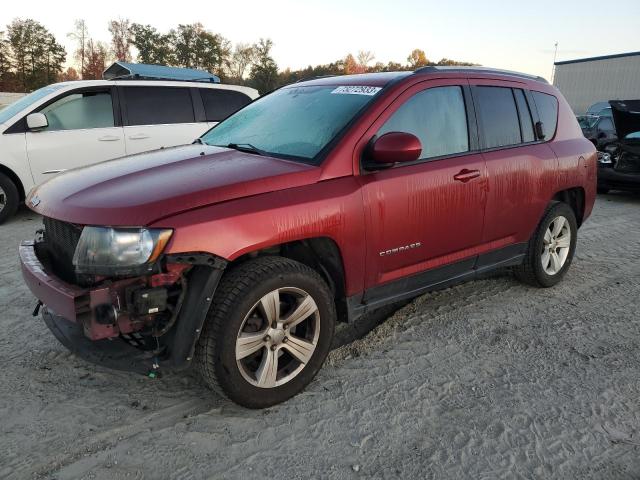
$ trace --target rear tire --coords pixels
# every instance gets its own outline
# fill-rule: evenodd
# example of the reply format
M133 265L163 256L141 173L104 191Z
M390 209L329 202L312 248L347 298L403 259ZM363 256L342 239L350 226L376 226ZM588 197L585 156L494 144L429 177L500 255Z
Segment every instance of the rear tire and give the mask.
M330 349L336 317L335 305L328 286L318 273L303 264L282 257L260 257L242 263L223 277L214 297L197 350L197 362L202 377L209 387L241 405L250 408L263 408L285 401L298 393L308 385L321 367Z
M18 208L20 200L18 190L13 181L4 174L0 173L0 224L15 214Z
M524 283L534 286L548 288L560 282L570 267L575 250L577 237L577 224L574 212L567 204L559 202L552 202L548 207L534 234L528 243L525 258L522 264L514 268L515 277Z

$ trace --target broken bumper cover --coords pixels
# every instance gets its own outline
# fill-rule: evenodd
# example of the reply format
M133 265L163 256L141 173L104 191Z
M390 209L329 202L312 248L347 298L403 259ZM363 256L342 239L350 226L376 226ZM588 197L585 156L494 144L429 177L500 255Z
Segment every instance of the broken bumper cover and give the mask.
M625 190L640 191L640 174L636 173L628 173L616 171L614 168L607 166L599 166L598 171L598 186L608 188Z
M19 248L20 262L24 279L30 290L44 305L42 312L43 319L58 340L73 352L90 361L121 370L149 370L151 354L133 347L120 338L121 334L128 334L134 331L124 313L112 324L99 323L96 319L96 307L107 304L120 305L114 297L117 293L108 287L85 289L65 282L52 274L48 273L36 253L36 244L32 241L23 241ZM193 359L195 348L214 294L227 262L217 257L201 255L173 256L171 262L190 263L189 286L175 326L166 335L157 338L164 348L163 357L158 360L164 368L178 370L188 367ZM137 281L131 279L122 282Z

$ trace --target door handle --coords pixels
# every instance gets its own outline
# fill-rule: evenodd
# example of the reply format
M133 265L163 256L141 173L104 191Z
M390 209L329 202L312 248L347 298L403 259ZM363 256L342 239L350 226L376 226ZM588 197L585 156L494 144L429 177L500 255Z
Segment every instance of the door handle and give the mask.
M463 169L460 172L453 176L454 180L466 183L471 180L480 176L481 174L479 170L475 170Z
M149 135L142 133L138 133L140 134L136 134L129 136L129 139L133 140L137 140L148 139L149 137Z
M101 141L116 141L120 140L120 137L112 135L104 135L106 136L99 137L98 140Z

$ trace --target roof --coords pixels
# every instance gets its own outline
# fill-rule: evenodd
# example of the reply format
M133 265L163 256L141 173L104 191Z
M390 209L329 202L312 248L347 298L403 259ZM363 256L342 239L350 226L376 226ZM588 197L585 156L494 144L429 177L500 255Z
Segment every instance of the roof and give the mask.
M425 66L416 70L415 73L446 73L485 74L493 74L510 76L543 82L548 84L547 80L539 76L512 71L486 67L472 66Z
M632 52L616 54L600 56L577 59L564 61L560 61L553 63L556 65L562 65L587 62L605 60L617 58L640 56L640 51L635 51L637 52Z
M216 83L220 83L219 77L203 70L186 68L171 67L162 65L140 64L117 61L109 67L103 73L104 80L121 79L147 79L166 80L189 81L198 81Z

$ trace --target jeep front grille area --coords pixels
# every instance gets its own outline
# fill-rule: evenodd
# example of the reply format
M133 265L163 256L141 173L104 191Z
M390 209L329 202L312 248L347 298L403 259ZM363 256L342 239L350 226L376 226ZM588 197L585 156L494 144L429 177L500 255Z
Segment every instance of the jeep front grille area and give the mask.
M43 218L44 227L44 236L45 248L54 273L63 280L72 283L77 283L74 267L72 261L82 231L82 227L78 227L73 224L46 217Z

